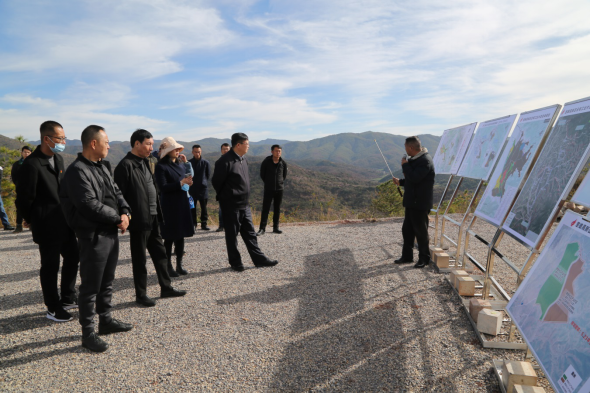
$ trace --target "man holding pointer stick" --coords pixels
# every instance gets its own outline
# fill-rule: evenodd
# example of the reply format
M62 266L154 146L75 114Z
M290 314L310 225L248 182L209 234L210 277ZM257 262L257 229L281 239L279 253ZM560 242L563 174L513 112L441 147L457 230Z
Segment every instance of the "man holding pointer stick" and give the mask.
M429 264L430 260L428 225L428 216L433 204L433 190L435 175L433 161L426 148L422 147L418 136L407 137L405 144L405 148L407 155L402 158L401 162L404 179L399 179L392 176L393 181L396 185L404 187L403 205L405 209L405 216L402 228L403 246L401 259L395 260L395 264L413 263L413 253L414 239L417 239L419 254L418 262L413 267L422 268Z

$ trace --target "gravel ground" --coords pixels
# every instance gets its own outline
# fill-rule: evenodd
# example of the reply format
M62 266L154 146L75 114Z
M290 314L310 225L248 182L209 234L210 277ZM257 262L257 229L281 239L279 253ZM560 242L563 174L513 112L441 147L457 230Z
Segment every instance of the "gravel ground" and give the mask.
M142 308L135 303L128 235L121 236L121 251L114 288L114 317L134 324L134 330L104 337L111 346L106 353L94 354L81 347L77 310L73 310L75 321L57 324L46 319L38 277L38 250L28 231L18 234L0 231L0 392L11 392L383 392L501 392L492 369L492 359L524 360L525 351L482 349L457 296L441 274L436 273L433 266L422 269L392 263L401 253L401 219L374 222L318 223L283 226L283 235L267 234L260 238L261 249L269 256L279 260L279 265L271 268L254 268L241 242L246 272L238 273L229 270L223 234L200 231L187 241L186 267L190 274L174 280L176 287L190 291L186 298L158 299L156 308ZM149 282L148 295L158 297L159 289L152 263L148 261Z

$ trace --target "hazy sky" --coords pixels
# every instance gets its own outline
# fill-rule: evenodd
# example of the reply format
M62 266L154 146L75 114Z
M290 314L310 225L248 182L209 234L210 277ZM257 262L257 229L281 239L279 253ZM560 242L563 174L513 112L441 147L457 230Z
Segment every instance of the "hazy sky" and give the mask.
M227 138L234 132L246 132L253 141L268 138L303 140L344 132L378 131L404 135L424 133L441 134L444 129L590 96L590 1L406 1L290 0L280 1L228 0L202 1L156 0L48 1L0 0L0 134L37 139L39 123L50 118L63 124L68 137L78 139L83 128L93 123L105 127L111 140L126 140L135 128L147 128L159 139L169 135L181 140L195 140L207 137Z

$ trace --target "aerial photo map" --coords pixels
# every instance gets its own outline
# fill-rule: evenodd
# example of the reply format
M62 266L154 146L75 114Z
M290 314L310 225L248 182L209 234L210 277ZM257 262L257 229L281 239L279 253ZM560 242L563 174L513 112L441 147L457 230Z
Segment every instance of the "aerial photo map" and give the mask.
M433 161L434 163L436 174L456 174L464 156L477 123L473 123L467 125L451 129L445 130L437 148Z
M523 113L518 121L506 146L484 193L477 207L475 214L498 226L500 226L508 211L522 181L529 168L542 140L552 125L551 121L561 106L557 105L551 107Z
M590 178L587 174L584 179L578 188L571 201L585 206L590 208Z
M562 392L589 392L590 386L590 222L586 221L581 215L568 211L545 248L508 304L506 308L551 382L556 390Z
M480 124L475 134L458 172L459 176L487 181L499 156L505 141L516 118L516 115L510 115L505 117L484 122Z
M551 219L562 196L568 187L573 176L577 174L578 166L582 160L586 161L590 139L590 99L572 104L567 104L550 134L536 163L503 226L504 230L531 247L535 247L541 234Z

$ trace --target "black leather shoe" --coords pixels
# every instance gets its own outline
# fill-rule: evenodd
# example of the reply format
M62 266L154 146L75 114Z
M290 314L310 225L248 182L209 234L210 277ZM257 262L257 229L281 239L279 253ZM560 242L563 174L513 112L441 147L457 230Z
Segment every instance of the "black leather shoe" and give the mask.
M429 263L429 261L418 261L414 266L414 268L422 268L426 267Z
M258 236L264 235L265 233L265 229L261 228L256 234Z
M205 224L203 225L201 225L201 229L205 231L209 231L212 229L210 228Z
M233 270L239 272L243 272L245 269L246 268L242 265L237 266L236 264L236 266L232 265L231 268Z
M273 228L273 233L280 234L281 234L284 232L276 228L274 230Z
M109 347L108 343L103 340L94 333L92 333L87 337L82 339L82 346L94 352L102 352L106 351Z
M8 230L6 231L11 230L9 231L15 230L15 227L14 227L10 225L6 225L8 226L4 226L4 230Z
M395 260L394 261L395 264L401 264L411 263L415 262L411 259L407 259L402 257L402 258Z
M278 264L278 261L276 260L268 260L262 263L255 264L256 267L261 267L274 266Z
M217 232L223 232L224 230L224 228L223 227L219 227L216 231Z
M185 296L187 292L184 290L180 290L173 288L172 288L168 290L162 290L161 293L161 298L165 298L180 297Z
M145 295L145 296L140 297L136 297L136 303L146 307L154 307L156 304L155 300L152 299Z
M98 335L105 335L113 333L130 331L134 326L131 324L122 322L117 320L113 318L109 324L103 324L99 322L99 326Z
M179 277L180 275L176 272L172 266L172 263L170 259L167 263L167 269L168 273L171 278L174 277Z
M182 263L182 259L178 259L177 257L177 261L176 272L180 275L186 275L189 273L183 268Z

